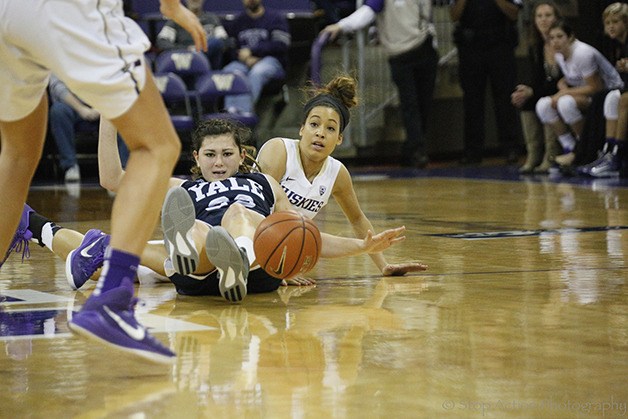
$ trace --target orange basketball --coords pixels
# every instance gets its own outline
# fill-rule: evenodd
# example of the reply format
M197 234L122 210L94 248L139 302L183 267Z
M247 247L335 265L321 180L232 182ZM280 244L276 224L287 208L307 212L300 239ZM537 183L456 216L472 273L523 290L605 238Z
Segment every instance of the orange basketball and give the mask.
M257 261L266 272L275 277L282 279L292 278L300 273L306 273L314 267L320 255L322 242L320 232L314 222L295 211L280 211L270 215L260 223L256 230L253 241Z

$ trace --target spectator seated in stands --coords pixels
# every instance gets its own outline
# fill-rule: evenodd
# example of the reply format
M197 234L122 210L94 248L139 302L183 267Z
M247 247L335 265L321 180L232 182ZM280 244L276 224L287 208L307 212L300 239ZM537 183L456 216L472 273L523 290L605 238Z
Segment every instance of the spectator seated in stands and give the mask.
M605 35L602 52L609 61L614 64L624 82L624 88L610 91L606 96L604 101L605 139L603 149L599 151L598 158L591 163L578 167L578 173L595 177L613 177L619 175L622 168L626 171L628 167L626 148L626 136L628 132L628 93L625 89L628 85L628 4L617 2L607 6L602 15L604 26ZM587 139L592 142L592 138Z
M234 41L235 48L232 52L231 61L224 67L224 71L238 72L246 76L251 90L250 94L226 96L224 106L230 113L253 114L255 106L265 86L273 81L285 78L291 37L287 20L285 16L272 10L265 9L261 0L242 0L245 10L236 17L227 27L227 32Z
M96 134L98 130L98 123L100 116L99 112L87 105L68 89L66 85L53 74L51 74L49 85L49 92L51 100L51 105L49 115L49 126L58 151L59 164L64 173L64 181L69 182L77 182L81 180L80 170L77 159L76 146L76 132L83 120L94 124L85 124L88 129L93 129ZM120 155L122 163L124 166L128 157L128 150L119 137Z
M207 50L205 53L211 65L212 69L216 70L222 68L223 62L223 56L226 48L227 34L218 15L203 10L204 0L187 0L187 6L191 11L197 15L207 35ZM158 49L162 51L174 49L184 49L195 50L194 41L189 33L174 21L168 20L165 24L157 36L156 42Z
M563 78L558 83L558 92L553 95L540 98L536 105L536 112L542 122L553 129L563 148L564 154L554 159L561 166L570 166L574 163L575 155L574 150L578 141L581 137L584 127L584 114L591 105L592 97L600 93L623 87L623 81L613 65L597 50L593 47L576 39L573 29L564 21L560 20L551 25L549 34L550 43L556 54L555 56L563 74Z

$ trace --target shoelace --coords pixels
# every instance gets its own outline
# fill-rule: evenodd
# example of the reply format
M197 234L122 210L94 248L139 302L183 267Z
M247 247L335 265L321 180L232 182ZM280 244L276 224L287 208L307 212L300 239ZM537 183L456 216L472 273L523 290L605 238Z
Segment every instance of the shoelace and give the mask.
M30 254L29 243L28 239L25 237L27 231L18 231L14 238L14 239L5 256L3 263L7 259L11 252L15 251L17 253L22 252L22 263L25 258L30 258Z

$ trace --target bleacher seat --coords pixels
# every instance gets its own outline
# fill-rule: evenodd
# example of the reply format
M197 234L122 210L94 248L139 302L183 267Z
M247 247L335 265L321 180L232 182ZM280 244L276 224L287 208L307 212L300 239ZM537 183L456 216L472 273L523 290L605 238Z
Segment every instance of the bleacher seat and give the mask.
M194 90L195 82L202 76L211 72L211 66L205 54L195 51L191 51L184 49L174 49L162 52L157 57L155 61L155 74L163 74L172 73L176 74L182 79L189 90Z
M218 71L214 71L201 77L196 84L195 89L197 93L197 97L199 112L199 118L203 120L215 118L228 118L237 120L249 127L254 128L258 122L257 116L252 114L234 114L223 111L222 106L224 102L224 97L230 95L237 95L250 93L250 89L248 82L244 76L236 72Z
M178 132L193 131L195 124L195 119L190 97L185 84L181 78L174 73L155 75L155 82L163 98L170 115L173 125Z

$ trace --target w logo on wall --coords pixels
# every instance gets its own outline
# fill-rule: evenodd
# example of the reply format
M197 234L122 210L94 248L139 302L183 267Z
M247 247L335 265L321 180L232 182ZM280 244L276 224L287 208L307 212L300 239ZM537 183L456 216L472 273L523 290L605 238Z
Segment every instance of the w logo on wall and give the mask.
M189 53L174 53L170 56L177 70L189 70L191 67L193 56L193 54Z
M215 85L218 91L228 91L232 89L233 83L235 78L234 74L225 73L221 74L212 74L211 78Z

